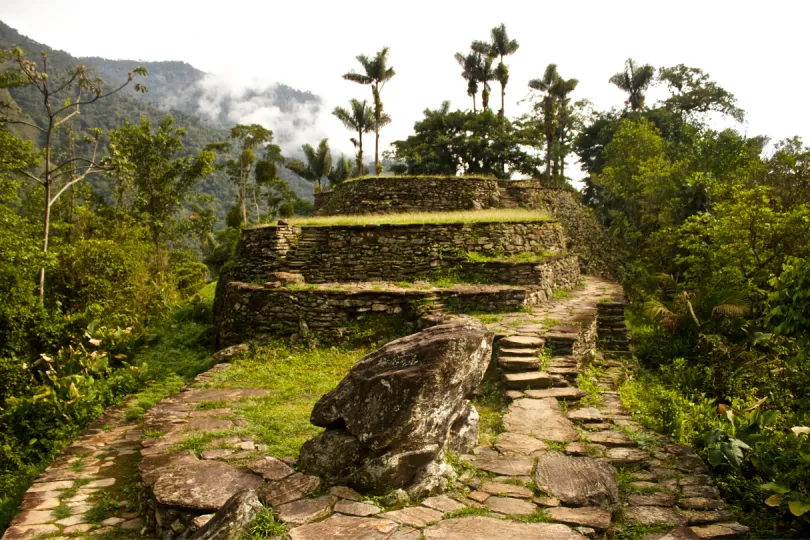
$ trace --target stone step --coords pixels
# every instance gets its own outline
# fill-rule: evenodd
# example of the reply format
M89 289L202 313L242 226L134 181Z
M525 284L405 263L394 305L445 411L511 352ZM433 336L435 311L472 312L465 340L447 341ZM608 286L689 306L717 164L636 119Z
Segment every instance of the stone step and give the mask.
M552 387L570 387L571 383L563 377L559 375L552 375Z
M539 369L540 365L539 359L535 357L519 356L499 356L498 361L501 368L507 371L526 371Z
M503 338L499 342L499 348L511 348L536 349L542 347L545 343L545 339L531 336L514 335Z
M573 387L568 388L559 388L535 389L526 390L525 393L529 398L537 399L554 398L558 400L573 401L579 400L587 394L583 391Z
M506 356L526 356L537 357L542 349L522 348L499 348L499 355Z
M571 380L576 378L580 371L575 367L549 367L546 371L552 375L559 375L567 379Z
M550 375L544 372L534 371L510 373L504 374L504 380L506 388L510 389L521 390L533 388L535 389L548 388L552 387L552 380Z

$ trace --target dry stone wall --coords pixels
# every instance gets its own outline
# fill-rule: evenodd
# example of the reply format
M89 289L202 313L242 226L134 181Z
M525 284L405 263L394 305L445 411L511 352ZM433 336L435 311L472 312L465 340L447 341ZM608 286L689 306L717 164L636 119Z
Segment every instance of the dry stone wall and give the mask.
M338 186L332 191L319 194L316 199L317 215L376 214L415 211L450 211L499 208L526 208L543 210L558 219L563 226L569 251L579 256L583 273L615 279L618 262L608 238L590 210L583 206L579 194L570 188L547 188L539 180L500 181L488 178L451 177L437 178L402 177L383 177L347 182Z
M330 227L309 226L297 227L282 225L244 229L240 241L235 262L226 273L226 280L249 282L266 279L273 272L294 272L302 274L308 283L351 281L401 280L408 277L459 264L465 251L491 255L546 251L554 253L563 252L565 243L562 227L555 221L496 223L334 226Z
M320 215L401 213L415 211L440 211L473 210L499 207L499 187L497 181L489 178L475 177L454 178L450 177L381 177L346 182L337 186L333 191L315 195L316 213Z

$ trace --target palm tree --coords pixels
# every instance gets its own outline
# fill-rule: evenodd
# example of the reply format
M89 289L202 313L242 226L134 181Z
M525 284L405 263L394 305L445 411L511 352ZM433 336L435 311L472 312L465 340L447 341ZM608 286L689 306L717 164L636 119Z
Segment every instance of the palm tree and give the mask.
M625 91L628 92L629 96L626 102L631 108L634 111L644 108L645 97L644 93L651 83L655 74L655 70L651 65L647 64L638 67L632 58L627 58L625 65L625 71L614 74L608 81Z
M390 123L390 117L383 113L378 122L375 118L375 114L368 105L366 100L361 102L355 98L350 101L350 109L339 107L334 109L332 114L340 120L347 129L358 132L358 139L352 139L352 141L358 149L356 160L358 173L361 173L363 169L363 144L362 139L363 133L368 133L372 131L378 132L379 128Z
M341 154L331 171L327 176L331 186L335 186L341 183L350 177L352 169L351 163L349 159L347 159L345 155Z
M486 56L480 56L480 62L476 68L477 77L479 82L483 83L482 98L482 106L485 111L488 109L489 97L491 88L489 84L490 81L496 80L496 74L492 67L493 59Z
M554 97L551 92L551 89L560 77L558 73L556 64L549 64L546 68L543 77L538 79L533 79L529 81L529 87L545 94L540 103L543 111L543 130L546 141L546 151L545 155L546 169L546 179L551 180L551 165L556 128L556 106Z
M560 75L552 85L549 91L555 102L556 107L556 150L555 154L556 166L555 176L564 179L565 159L568 152L567 144L567 140L572 128L573 112L569 95L575 90L578 84L578 79L571 79L565 80Z
M371 84L374 103L375 133L375 173L380 174L379 153L379 130L390 122L390 116L387 122L382 121L384 114L380 94L385 83L395 75L395 70L387 65L389 48L385 47L371 59L364 55L360 55L355 58L363 65L365 75L352 72L343 75L344 79L365 85Z
M330 173L332 169L332 158L330 149L328 145L328 139L324 138L320 143L317 149L308 144L301 145L304 153L306 161L306 166L300 174L306 179L313 183L317 181L318 191L322 190L322 186L321 182L322 178Z
M480 54L475 52L471 52L465 56L461 53L456 53L454 57L462 68L462 76L468 83L467 91L468 95L472 97L473 103L473 111L477 113L476 104L476 98L478 90L478 80L477 75L478 67L482 62L482 58Z
M508 82L509 76L508 68L504 63L504 57L515 53L519 47L519 43L515 40L510 40L504 23L491 29L491 42L474 41L472 46L473 50L486 55L492 58L499 58L499 63L495 71L496 78L499 82L501 86L501 107L499 112L499 116L504 116L505 87Z

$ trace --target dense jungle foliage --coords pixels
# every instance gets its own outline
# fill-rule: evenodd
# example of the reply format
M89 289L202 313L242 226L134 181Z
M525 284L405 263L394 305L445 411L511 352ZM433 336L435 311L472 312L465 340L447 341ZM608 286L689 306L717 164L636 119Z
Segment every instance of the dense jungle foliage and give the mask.
M727 501L758 537L807 537L810 532L810 149L798 138L777 142L710 127L715 116L743 120L733 95L696 68L681 65L657 69L630 61L609 81L629 94L625 106L598 112L585 100L572 101L578 80L563 78L553 63L528 84L530 113L510 119L503 104L510 73L504 59L520 49L503 26L493 28L491 40L472 42L469 53L456 55L473 110L451 110L448 101L416 123L413 134L379 157L379 131L393 120L383 111L382 88L395 74L385 47L374 56L357 56L363 71L346 73L345 79L371 88L371 101L355 99L332 113L351 133L357 156L333 160L326 139L302 146L303 159L284 157L270 125L212 126L181 110L170 115L156 107L171 94L162 88L153 102L139 98L135 91L197 76L187 64L121 68L120 63L93 59L110 80L101 80L70 56L35 43L0 24L0 374L0 530L7 525L31 479L105 407L135 393L126 410L134 418L209 364L210 281L228 261L243 226L312 212L304 192L387 167L392 174L487 174L502 179L530 175L552 186L571 186L566 170L574 154L586 173L582 198L603 225L622 263L618 270L631 303L630 326L637 364L620 393L641 423L694 446L706 457ZM648 105L645 94L651 84L667 88L668 98ZM363 135L375 138L373 163L363 161ZM500 110L490 110L490 89L500 85ZM145 75L154 67L160 75L153 81Z

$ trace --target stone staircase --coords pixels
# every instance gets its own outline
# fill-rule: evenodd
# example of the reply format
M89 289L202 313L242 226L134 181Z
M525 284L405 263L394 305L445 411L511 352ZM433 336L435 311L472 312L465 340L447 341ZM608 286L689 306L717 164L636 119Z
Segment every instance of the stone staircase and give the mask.
M314 250L317 246L317 236L315 230L308 228L304 228L294 248L289 253L287 259L287 264L291 270L295 271L307 265L314 252Z
M613 299L610 301L601 301L597 303L597 308L598 316L597 323L598 337L597 344L600 350L607 356L622 357L631 357L624 312L625 304L624 299Z

